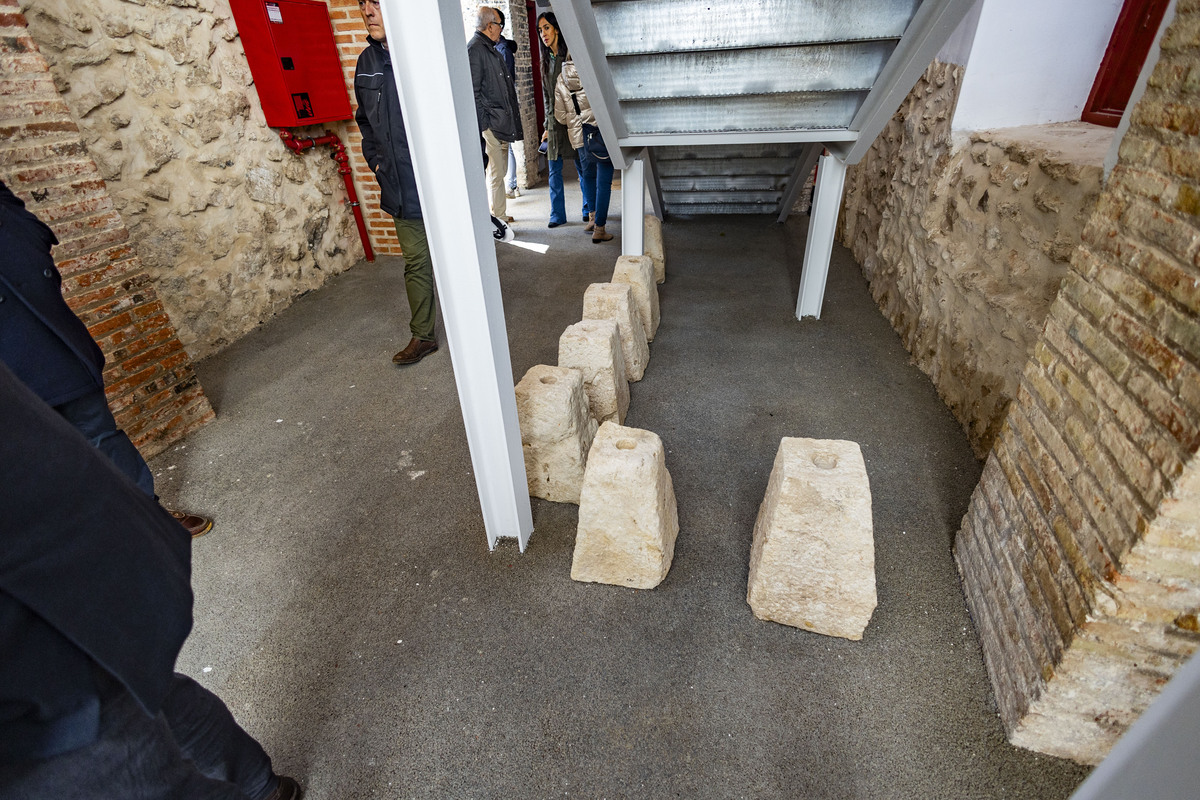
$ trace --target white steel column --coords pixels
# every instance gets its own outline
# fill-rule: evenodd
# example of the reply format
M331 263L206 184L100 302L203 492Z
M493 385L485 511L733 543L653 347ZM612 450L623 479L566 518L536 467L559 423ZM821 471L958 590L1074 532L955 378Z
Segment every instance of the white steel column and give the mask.
M834 156L823 155L819 162L811 215L803 261L800 290L796 310L796 318L814 317L819 319L845 179L846 163Z
M644 154L628 160L626 166L622 171L621 195L622 199L622 219L621 238L623 255L639 256L644 254L645 179Z
M489 547L500 537L516 537L522 552L533 529L492 228L484 187L481 150L460 5L436 0L383 0L384 25L404 116L445 325Z

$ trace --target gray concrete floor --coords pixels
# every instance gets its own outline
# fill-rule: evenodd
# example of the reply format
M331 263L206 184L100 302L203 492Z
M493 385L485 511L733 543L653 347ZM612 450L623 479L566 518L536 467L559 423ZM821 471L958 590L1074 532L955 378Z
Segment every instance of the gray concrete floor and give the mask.
M632 386L628 424L662 436L678 499L681 528L669 577L652 592L576 583L568 577L578 508L534 500L535 533L524 555L510 539L488 552L447 348L407 369L389 362L409 338L399 258L356 267L197 368L218 420L152 462L164 501L214 515L215 531L194 543L195 628L179 667L219 693L285 772L301 778L310 798L1064 798L1088 770L1006 744L951 555L952 540L980 470L961 431L873 304L859 271L845 250L836 250L821 321L793 319L806 218L674 219L665 226L669 280L661 287L662 321L644 380ZM830 638L756 620L745 601L750 532L782 436L845 438L861 443L873 494L879 605L861 643ZM620 240L594 247L578 222L548 231L545 188L509 203L521 241L550 245L545 254L500 244L498 250L515 380L536 363L555 364L558 335L580 316L584 288L610 276ZM576 184L568 207L579 210Z

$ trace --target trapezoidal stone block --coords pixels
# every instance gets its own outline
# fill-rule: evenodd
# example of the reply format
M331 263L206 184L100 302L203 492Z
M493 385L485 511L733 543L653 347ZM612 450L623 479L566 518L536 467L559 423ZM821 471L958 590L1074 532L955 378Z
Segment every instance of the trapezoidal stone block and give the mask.
M662 234L661 220L652 214L647 214L644 218L644 236L643 249L645 254L651 258L653 264L655 282L661 285L665 280L665 257Z
M538 365L531 368L517 385L515 393L529 492L533 496L556 502L578 503L587 456L597 429L597 423L590 415L581 372L576 369Z
M632 286L635 302L637 303L647 342L653 341L660 321L660 311L658 291L654 279L653 266L649 256L632 256L624 255L618 257L611 281L615 283L624 283Z
M581 582L597 582L633 588L648 589L657 586L668 573L679 528L676 501L661 439L652 432L605 422L598 431L589 454L580 501L578 529L570 577Z
M634 383L642 378L649 359L649 351L637 304L634 299L632 287L622 283L599 283L588 286L584 298L583 319L611 319L618 325L627 380Z
M599 422L611 421L623 424L629 405L629 391L617 322L607 320L584 320L567 327L559 339L558 366L581 370L591 415Z
M870 488L860 447L854 441L782 438L753 533L747 599L756 617L827 635L860 640L877 604Z

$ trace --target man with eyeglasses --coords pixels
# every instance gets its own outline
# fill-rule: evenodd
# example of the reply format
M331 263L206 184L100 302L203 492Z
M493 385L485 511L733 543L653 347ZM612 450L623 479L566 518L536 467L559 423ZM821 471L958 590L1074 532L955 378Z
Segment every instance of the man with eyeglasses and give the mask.
M514 221L507 213L504 178L508 163L507 154L508 144L521 139L520 115L513 80L503 56L496 48L503 32L498 10L488 6L481 6L476 16L476 32L467 45L467 51L472 77L479 129L484 142L491 215L505 222Z
M378 0L359 0L359 8L368 31L367 46L358 57L354 82L357 107L355 118L361 132L363 156L374 173L381 190L380 208L393 217L396 232L405 260L405 287L411 313L411 341L391 359L397 365L414 364L438 349L435 332L434 278L418 191L380 8Z

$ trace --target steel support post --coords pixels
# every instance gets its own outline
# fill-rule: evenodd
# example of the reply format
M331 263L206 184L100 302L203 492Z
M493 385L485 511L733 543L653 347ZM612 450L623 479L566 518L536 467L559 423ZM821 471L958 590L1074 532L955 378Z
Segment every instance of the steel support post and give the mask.
M625 167L622 171L621 195L622 199L622 221L621 238L623 255L639 256L644 254L645 178L644 156L628 159Z
M523 552L533 528L493 236L485 190L479 135L460 6L436 0L382 0L385 28L406 126L443 316L489 548L501 537L515 537Z
M811 144L805 146L789 180L780 204L780 211L777 221L783 224L788 217L797 199L823 150L821 144Z
M841 201L847 164L834 156L824 155L819 161L813 204L802 268L801 284L796 311L797 318L814 317L819 319Z

